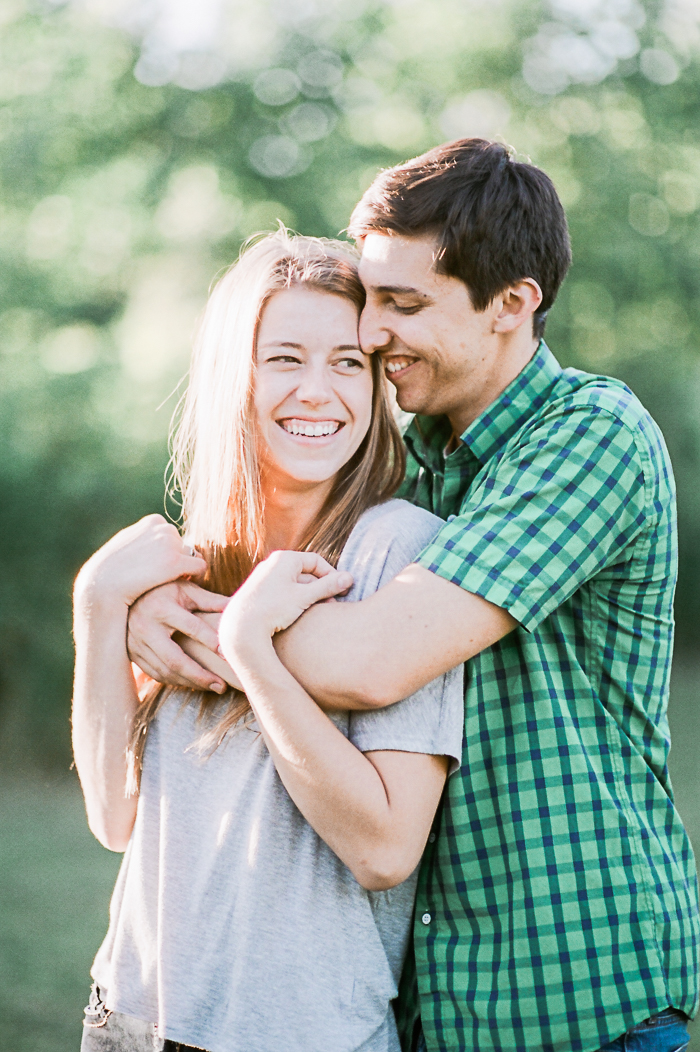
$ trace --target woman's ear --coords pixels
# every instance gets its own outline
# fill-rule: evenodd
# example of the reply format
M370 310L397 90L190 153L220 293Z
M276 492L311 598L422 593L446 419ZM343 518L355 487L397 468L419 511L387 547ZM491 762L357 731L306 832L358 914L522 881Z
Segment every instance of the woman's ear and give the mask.
M496 300L497 311L494 316L493 329L495 333L507 333L512 332L530 319L542 301L543 296L539 284L533 278L524 278L519 282L505 289Z

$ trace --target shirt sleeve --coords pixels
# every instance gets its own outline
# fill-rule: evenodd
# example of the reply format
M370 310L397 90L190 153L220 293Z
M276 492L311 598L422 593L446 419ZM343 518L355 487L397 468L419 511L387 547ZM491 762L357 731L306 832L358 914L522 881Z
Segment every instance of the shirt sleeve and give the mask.
M457 517L445 524L416 560L423 567L505 609L530 632L600 570L630 557L636 540L650 521L646 481L650 460L637 432L612 411L592 404L557 410L540 421L523 443L504 453L495 470L476 483Z
M348 737L361 752L387 750L449 756L451 760L449 775L458 770L461 762L464 722L464 701L463 666L461 665L434 680L406 699L380 710L350 713Z

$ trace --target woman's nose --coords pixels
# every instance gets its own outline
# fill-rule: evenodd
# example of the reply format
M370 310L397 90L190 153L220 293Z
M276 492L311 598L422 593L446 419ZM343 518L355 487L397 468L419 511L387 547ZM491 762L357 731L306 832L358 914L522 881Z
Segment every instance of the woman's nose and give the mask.
M300 401L307 404L320 405L328 403L333 398L333 390L330 376L326 368L320 367L307 366L303 371L297 390L297 396Z

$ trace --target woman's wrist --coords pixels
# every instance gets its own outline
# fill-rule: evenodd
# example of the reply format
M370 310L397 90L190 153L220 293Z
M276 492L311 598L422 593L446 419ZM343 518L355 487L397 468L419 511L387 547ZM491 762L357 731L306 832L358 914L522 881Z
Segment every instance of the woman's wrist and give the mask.
M129 603L123 589L117 581L111 581L108 576L101 572L101 566L91 566L89 562L83 567L75 581L74 592L74 603L76 611L85 614L112 614L123 613L125 620L128 615Z
M253 624L243 625L234 625L222 619L223 632L219 633L219 649L222 655L231 666L239 677L246 674L254 674L269 668L271 661L278 661L269 634Z

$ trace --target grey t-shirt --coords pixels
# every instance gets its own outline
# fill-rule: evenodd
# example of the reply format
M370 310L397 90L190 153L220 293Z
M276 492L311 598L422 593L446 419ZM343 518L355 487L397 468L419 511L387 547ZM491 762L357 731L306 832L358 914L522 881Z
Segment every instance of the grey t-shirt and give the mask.
M418 871L399 886L384 892L368 892L309 825L286 793L256 725L234 731L208 759L195 748L203 728L195 722L196 708L177 692L165 703L149 731L136 821L112 898L109 931L91 970L110 1009L157 1023L159 1037L218 1052L399 1052L399 1043L390 1002L395 997L409 934ZM448 755L459 765L463 726L462 670L458 667L403 701L381 711L335 714L333 721L361 751L392 750ZM439 518L395 499L365 512L350 537L338 565L352 573L355 582L347 600L360 600L377 590L410 563L441 526Z

